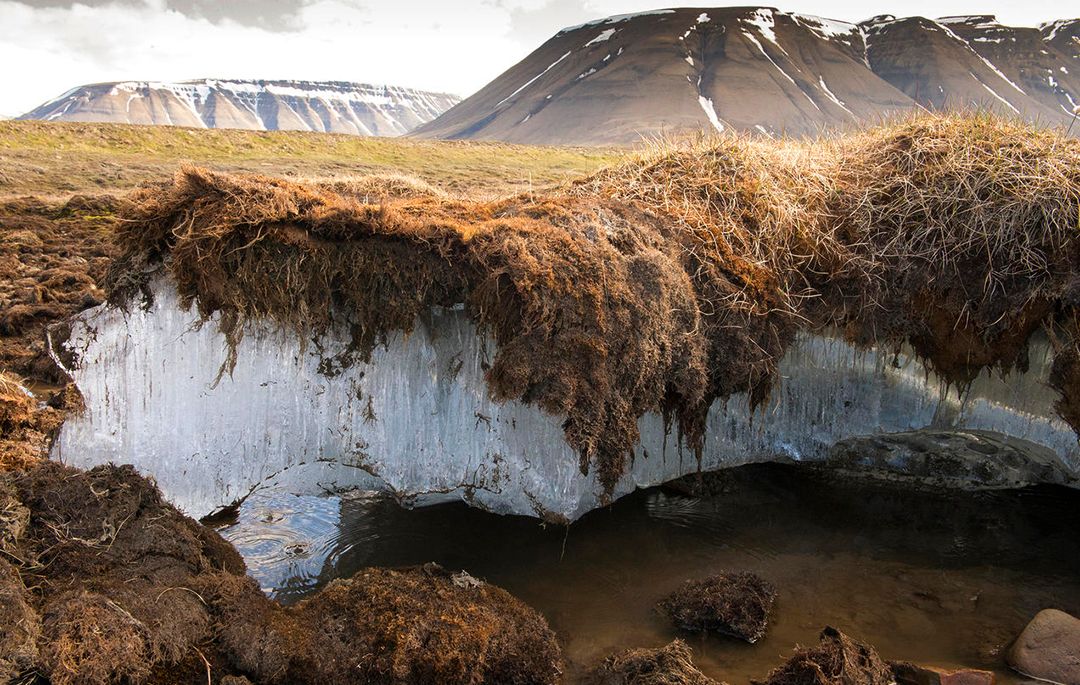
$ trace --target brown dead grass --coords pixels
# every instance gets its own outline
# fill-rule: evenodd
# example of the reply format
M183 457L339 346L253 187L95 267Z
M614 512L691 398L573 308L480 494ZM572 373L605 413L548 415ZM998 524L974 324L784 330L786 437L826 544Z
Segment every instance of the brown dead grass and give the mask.
M34 389L35 396L47 401L52 409L36 410L37 401L20 392L8 392L7 380L0 382L0 470L20 468L46 455L52 438L67 412L81 409L81 400L62 367L56 364L47 350L50 330L56 339L65 336L64 322L75 313L105 301L101 282L117 249L114 232L125 198L116 194L76 195L64 200L44 200L33 196L0 199L0 378L24 378L20 385ZM382 201L402 197L447 197L446 193L417 178L401 174L330 177L315 179L312 183L364 201ZM14 412L23 417L15 422L4 419L5 412ZM70 365L74 360L64 359L63 365Z
M134 468L105 466L83 473L46 460L21 472L6 476L0 484L6 485L29 514L28 524L8 557L17 560L24 585L34 589L33 609L42 617L39 669L56 685L145 680L155 664L179 662L210 635L211 610L193 588L199 578L208 574L242 574L245 566L237 553L213 532L179 513L163 501L155 485L135 474Z
M684 641L676 639L664 647L656 649L634 649L615 654L605 659L589 676L586 681L590 685L722 685L703 674L693 665L691 648Z
M701 449L707 408L717 399L746 392L754 405L764 400L776 382L776 366L799 329L839 328L856 344L892 347L908 341L945 379L962 385L984 370L1024 367L1028 336L1039 327L1059 329L1080 295L1076 226L1080 203L1080 142L990 116L924 116L830 140L805 143L729 138L651 153L567 187L492 201L449 199L422 189L370 205L367 191L347 193L258 176L227 176L185 167L170 184L140 193L119 232L123 253L108 277L112 300L122 304L146 286L148 275L164 264L181 292L205 317L218 312L233 354L250 319L272 319L306 338L339 323L353 328L353 360L362 359L393 330L408 331L429 306L460 304L499 345L487 379L495 398L522 400L564 417L566 439L610 492L638 439L637 418L653 410L675 422L689 446ZM1080 428L1080 417L1063 398L1064 417ZM1076 383L1061 383L1065 397L1080 392Z
M112 234L121 200L109 195L96 196L75 196L64 202L47 202L30 197L0 202L0 326L0 368L44 383L62 384L68 380L49 357L45 348L45 329L52 324L104 300L104 292L98 285L116 249Z
M111 297L121 304L146 287L145 280L165 256L181 294L205 316L221 311L223 329L234 353L248 319L273 317L303 337L326 332L334 321L349 323L354 331L356 358L362 359L393 330L410 331L418 316L432 306L465 303L482 328L493 333L499 348L488 374L494 396L535 402L548 412L565 415L567 440L582 453L582 469L596 462L603 482L612 487L637 439L636 417L649 410L671 411L701 402L705 374L703 341L689 334L699 323L689 279L677 265L678 256L656 217L621 203L583 199L521 196L493 202L471 202L425 197L371 206L313 187L262 177L227 177L187 167L167 187L142 194L119 233L128 250L110 272Z
M38 649L38 642L41 632L41 619L31 606L31 599L15 567L4 558L0 556L0 682L8 683L15 682L17 677L32 670L39 658Z
M783 665L769 673L764 681L752 681L752 685L895 685L894 675L887 663L882 660L873 647L859 643L835 628L827 627L821 632L819 645L812 648L797 648L794 655Z
M22 468L45 455L66 412L82 405L66 374L52 361L47 349L47 330L75 313L104 301L104 292L98 285L116 248L111 236L120 200L110 195L76 196L59 203L28 197L0 201L0 471ZM39 397L49 402L49 407L39 407ZM28 395L27 387L34 388L35 396Z

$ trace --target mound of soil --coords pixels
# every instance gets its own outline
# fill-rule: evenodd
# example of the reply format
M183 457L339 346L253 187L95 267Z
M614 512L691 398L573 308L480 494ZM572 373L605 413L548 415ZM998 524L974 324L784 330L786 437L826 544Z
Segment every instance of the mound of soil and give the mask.
M769 617L775 598L775 591L772 585L752 572L724 572L703 579L689 580L673 593L658 603L658 608L669 617L679 629L697 632L715 632L736 637L753 644L765 635Z
M587 682L591 685L723 685L703 674L692 664L692 649L684 642L677 639L664 647L655 649L642 649L628 650L608 657L589 675Z
M882 660L873 647L857 642L835 628L827 627L821 632L819 645L812 648L798 648L795 653L785 664L770 672L764 681L752 681L752 685L894 685L895 679L891 668Z
M128 467L101 466L84 473L47 460L20 472L0 476L0 676L39 672L56 685L203 681L247 675L254 683L462 683L554 684L561 673L561 652L543 617L501 589L463 574L455 576L435 566L401 570L369 569L348 580L340 580L296 606L284 608L268 600L247 575L240 555L214 531L183 515L162 499L157 487Z

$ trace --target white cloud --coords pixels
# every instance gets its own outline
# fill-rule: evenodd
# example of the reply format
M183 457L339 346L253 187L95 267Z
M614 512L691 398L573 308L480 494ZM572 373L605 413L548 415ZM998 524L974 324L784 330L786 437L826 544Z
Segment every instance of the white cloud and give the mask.
M514 56L523 56L522 47L509 36L509 12L489 4L479 4L466 13L411 11L407 2L386 2L366 8L336 0L318 0L300 10L300 31L278 33L225 20L216 23L160 8L155 1L136 6L122 5L35 8L9 1L0 1L0 22L4 36L0 43L0 62L4 67L0 83L0 112L19 114L81 83L121 80L166 80L208 77L338 80L385 83L467 94L502 72Z
M639 11L665 4L660 0L474 0L459 3L412 0L309 0L296 13L293 31L278 32L224 18L214 21L168 9L165 0L118 0L110 4L35 7L11 0L0 0L0 66L0 113L18 115L78 84L119 80L174 80L204 77L339 80L395 84L468 95L511 66L562 26L609 14ZM855 21L879 13L939 15L995 12L1006 23L1032 25L1065 12L1058 0L996 3L988 0L893 2L837 0L791 0L783 8ZM710 8L720 3L689 0L667 4Z

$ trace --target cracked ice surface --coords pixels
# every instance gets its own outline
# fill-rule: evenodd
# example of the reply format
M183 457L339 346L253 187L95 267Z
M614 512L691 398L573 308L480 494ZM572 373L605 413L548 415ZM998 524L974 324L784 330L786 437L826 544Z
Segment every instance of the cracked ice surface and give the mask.
M250 326L239 347L236 369L215 382L227 348L214 320L199 327L197 313L181 310L175 290L159 279L153 305L126 312L104 306L80 314L66 345L80 357L73 372L87 410L67 421L54 448L54 457L82 468L106 462L130 463L155 479L167 497L190 515L203 516L260 488L272 486L302 495L356 488L390 491L407 502L421 504L458 497L491 511L574 519L600 504L601 490L593 476L581 476L577 456L562 439L561 419L517 402L496 403L490 399L482 375L495 350L493 341L479 337L464 311L434 309L408 338L397 333L373 353L370 364L358 363L328 377L324 360L345 350L348 337L340 331L303 347L296 338L267 325ZM854 349L837 338L804 334L781 362L782 381L767 405L752 414L743 395L715 404L709 414L702 468L712 469L781 457L805 460L820 458L837 440L856 435L909 430L932 425L992 430L1051 447L1072 474L1080 473L1080 452L1074 432L1052 412L1053 394L1043 385L1049 361L1046 342L1033 343L1029 373L1004 378L981 376L962 399L909 356ZM639 422L642 438L629 473L620 482L617 495L698 470L694 453L682 448L675 433L665 434L661 417L647 414Z

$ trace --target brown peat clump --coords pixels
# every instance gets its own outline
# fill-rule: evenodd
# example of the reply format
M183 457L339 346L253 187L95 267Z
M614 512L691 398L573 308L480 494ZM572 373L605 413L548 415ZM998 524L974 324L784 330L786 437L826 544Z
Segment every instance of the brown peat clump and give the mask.
M562 670L561 653L553 633L539 614L503 590L463 573L454 575L431 563L422 567L402 569L365 569L346 580L336 580L314 596L287 608L260 601L246 588L255 584L245 578L209 591L222 612L221 643L235 663L258 683L352 683L361 684L504 683L518 685L557 683Z
M707 578L688 581L658 604L658 608L680 629L695 632L716 632L754 643L764 636L776 594L772 585L754 573L747 572L718 573Z

